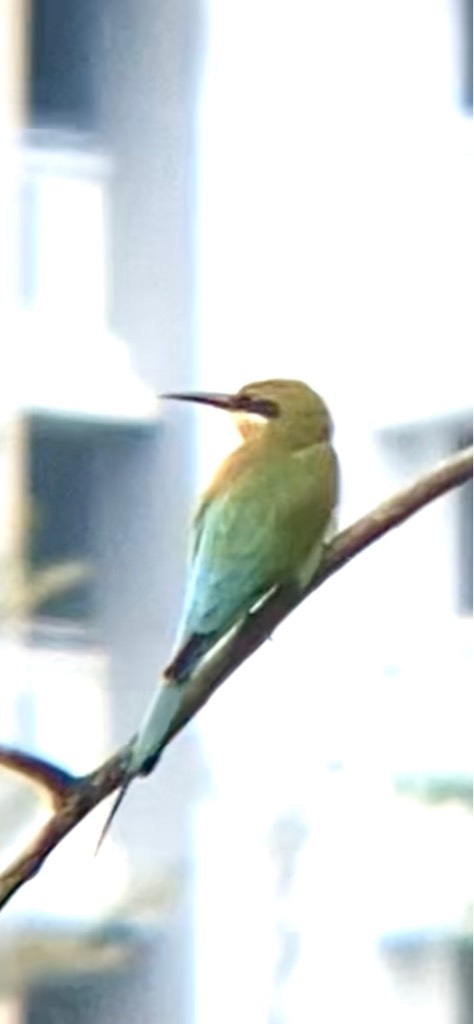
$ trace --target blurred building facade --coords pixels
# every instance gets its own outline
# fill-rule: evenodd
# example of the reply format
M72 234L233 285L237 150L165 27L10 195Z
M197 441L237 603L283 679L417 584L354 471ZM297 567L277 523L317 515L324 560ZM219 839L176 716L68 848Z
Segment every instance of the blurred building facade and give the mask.
M192 463L184 424L166 429L155 396L167 386L189 384L193 374L192 314L193 182L195 75L199 36L194 4L66 3L4 4L0 19L2 49L1 132L2 276L1 315L2 495L0 545L5 586L1 643L1 739L52 758L78 772L90 769L133 732L168 652L181 598ZM190 807L196 787L192 739L184 739L181 757L168 759L159 793L143 790L107 851L95 882L87 877L100 818L90 822L62 864L5 915L7 946L20 961L31 923L58 952L79 922L99 921L132 893L135 906L122 914L152 922L146 952L123 976L131 1000L138 983L141 1020L183 1020L190 1020L191 915L189 911ZM74 952L65 966L66 983L21 994L20 1020L88 1020L97 1000L97 1020L117 1019L119 1003L130 1018L113 978L107 999L100 997L94 960L74 996ZM20 797L7 780L2 791L2 844L6 860L32 827L31 794ZM42 572L55 566L79 571L77 583L33 605L23 599ZM160 923L171 901L173 907L164 942ZM86 872L74 892L75 865ZM151 820L145 846L138 831Z
M177 2L10 0L1 14L0 243L1 554L12 604L31 576L59 562L88 569L77 585L5 622L1 640L1 739L46 755L77 771L88 770L132 732L172 641L182 593L186 527L195 478L206 477L232 440L211 412L203 414L194 451L186 412L162 416L153 395L193 383L219 390L270 375L302 376L326 396L334 415L343 474L342 522L348 522L413 476L472 439L468 372L471 188L469 4L448 0L431 5L345 4L332 15L302 0L290 11L267 3ZM333 580L227 688L171 748L155 780L133 792L97 865L89 868L103 812L95 814L12 906L4 921L23 942L24 976L6 1002L7 1022L130 1020L139 999L141 1021L305 1022L319 1015L337 1024L362 1005L366 1020L401 1019L466 1024L465 959L469 952L466 882L471 836L463 795L469 791L472 648L472 486L429 508ZM5 788L3 828L26 830L31 807L22 806ZM31 921L51 946L43 973L32 967ZM307 684L315 614L319 619L317 688ZM203 799L203 755L210 775ZM270 701L273 725L262 737Z

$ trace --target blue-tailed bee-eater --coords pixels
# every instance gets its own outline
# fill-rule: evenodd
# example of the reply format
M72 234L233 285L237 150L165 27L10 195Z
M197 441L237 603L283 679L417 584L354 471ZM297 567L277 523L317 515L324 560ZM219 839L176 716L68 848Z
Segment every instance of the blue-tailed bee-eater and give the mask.
M333 527L338 491L338 467L332 443L332 422L324 400L307 385L297 380L275 379L246 385L234 394L194 393L169 394L162 397L209 404L228 411L234 417L243 442L225 459L199 501L192 528L192 550L185 602L174 652L131 747L127 776L106 824L104 835L133 777L148 774L157 763L170 728L179 711L186 688L200 662L274 588L287 584L303 588L316 570L329 532Z

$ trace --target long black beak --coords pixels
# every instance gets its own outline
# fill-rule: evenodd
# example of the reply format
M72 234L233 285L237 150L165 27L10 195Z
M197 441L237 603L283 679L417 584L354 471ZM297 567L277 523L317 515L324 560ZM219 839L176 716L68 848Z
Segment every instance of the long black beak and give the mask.
M231 412L240 412L259 415L268 419L277 417L279 413L278 405L271 400L246 394L230 394L206 392L185 392L181 393L168 393L160 396L165 399L169 399L194 402L213 406Z
M167 393L162 395L161 398L183 401L194 402L213 406L233 412L239 410L238 395L220 393L202 392L184 392L182 393Z

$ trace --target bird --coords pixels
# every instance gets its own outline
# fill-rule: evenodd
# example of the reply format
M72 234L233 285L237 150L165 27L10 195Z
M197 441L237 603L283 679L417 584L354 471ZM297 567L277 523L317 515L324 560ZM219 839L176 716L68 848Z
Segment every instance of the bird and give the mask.
M333 423L324 399L301 380L271 379L244 385L237 393L185 392L168 393L161 398L204 404L229 412L235 420L242 441L221 465L198 503L191 530L191 553L184 605L173 653L131 746L125 778L100 838L99 846L133 778L148 775L157 764L170 728L179 711L190 680L199 664L266 596L281 585L304 589L320 562L325 544L334 531L339 485L338 461L332 444Z

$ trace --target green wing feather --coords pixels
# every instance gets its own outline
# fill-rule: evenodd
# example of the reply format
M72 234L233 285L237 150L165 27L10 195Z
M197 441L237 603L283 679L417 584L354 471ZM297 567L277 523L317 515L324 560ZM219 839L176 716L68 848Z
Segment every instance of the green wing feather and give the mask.
M332 517L337 498L337 467L335 455L330 445L325 443L308 447L296 452L283 449L249 452L249 444L237 449L226 461L202 499L195 518L193 534L193 561L180 635L183 641L192 634L223 634L275 585L299 577L302 567L317 545L321 545Z

